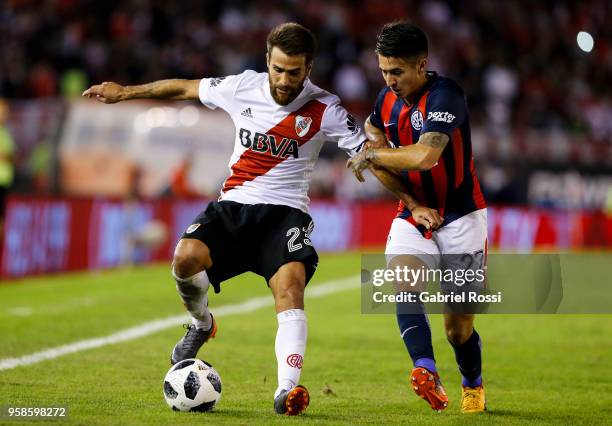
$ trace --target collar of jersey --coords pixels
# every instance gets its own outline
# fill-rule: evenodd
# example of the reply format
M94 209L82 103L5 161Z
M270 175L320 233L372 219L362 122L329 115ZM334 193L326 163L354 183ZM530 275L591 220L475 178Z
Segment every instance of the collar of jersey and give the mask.
M403 98L402 99L406 106L410 108L417 104L423 95L439 77L436 71L427 71L426 73L427 81L418 91L412 98L414 100L413 104L409 99Z

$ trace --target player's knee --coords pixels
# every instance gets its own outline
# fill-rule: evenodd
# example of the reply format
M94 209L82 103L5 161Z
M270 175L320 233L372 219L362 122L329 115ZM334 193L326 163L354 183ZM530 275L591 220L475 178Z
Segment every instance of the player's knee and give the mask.
M276 297L281 299L288 300L302 300L304 293L304 284L299 277L286 277L284 278L279 278L275 284L275 293Z
M187 253L182 253L178 254L175 254L172 265L173 269L173 273L179 278L187 278L192 276L204 269L202 261L195 256Z
M174 275L180 278L187 278L192 276L205 269L207 269L211 266L210 255L205 245L199 241L195 240L196 244L192 242L185 242L182 239L177 246L174 254L172 266Z
M447 338L450 343L455 346L459 346L466 342L469 338L471 334L473 329L470 324L469 327L462 324L456 325L458 326L449 327L446 331Z
M286 299L293 302L303 302L304 294L304 284L298 279L289 281L286 286L285 285L281 294Z
M270 281L270 285L273 291L275 299L278 304L290 306L299 306L303 305L305 281L305 274L303 265L286 265L280 269L272 278Z

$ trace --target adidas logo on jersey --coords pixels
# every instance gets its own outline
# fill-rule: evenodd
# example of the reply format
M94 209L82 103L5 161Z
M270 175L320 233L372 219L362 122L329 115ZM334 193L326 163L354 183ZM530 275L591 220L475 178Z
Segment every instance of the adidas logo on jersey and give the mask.
M250 107L246 109L241 113L241 117L242 116L249 118L253 118L252 112Z

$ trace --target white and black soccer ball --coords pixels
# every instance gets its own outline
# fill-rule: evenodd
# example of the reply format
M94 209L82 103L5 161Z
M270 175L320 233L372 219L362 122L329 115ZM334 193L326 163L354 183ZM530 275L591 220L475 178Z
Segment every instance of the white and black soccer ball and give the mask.
M190 411L203 412L212 410L221 397L222 385L220 377L216 370L209 364L199 359L194 358L181 361L174 365L165 376L163 390L165 399L168 405L175 411Z

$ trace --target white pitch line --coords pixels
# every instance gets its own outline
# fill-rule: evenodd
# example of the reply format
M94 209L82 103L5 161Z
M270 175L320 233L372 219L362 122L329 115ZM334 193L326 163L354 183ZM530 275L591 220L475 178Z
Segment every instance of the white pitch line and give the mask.
M0 359L0 371L33 364L60 357L64 355L104 346L137 339L177 325L185 322L186 316L183 314L158 320L150 321L137 326L122 330L104 337L83 340L15 358ZM250 312L273 305L273 299L270 295L246 300L245 302L234 304L222 305L213 309L214 315L218 317L235 315ZM360 283L360 276L353 276L348 278L326 282L307 289L306 298L316 298L358 287Z

